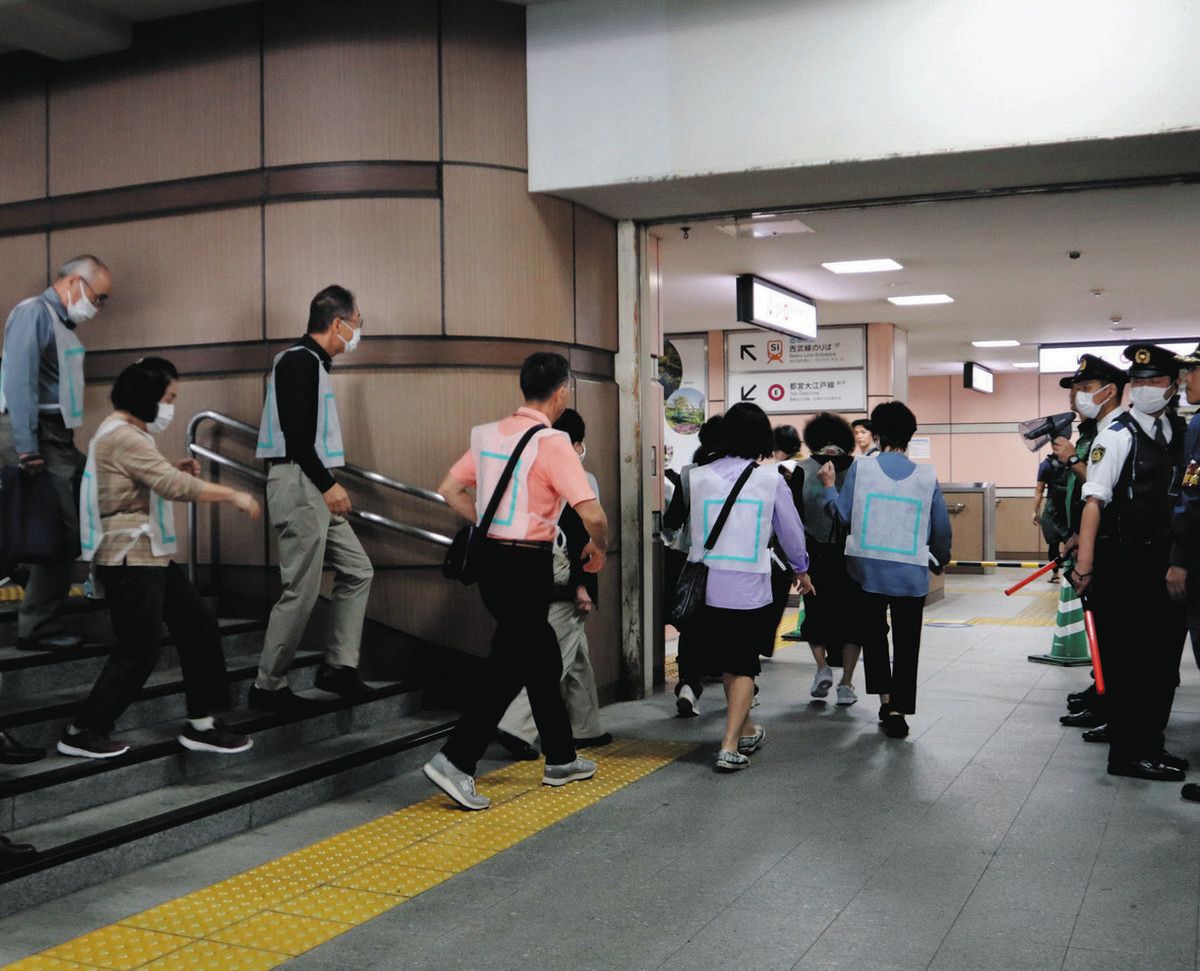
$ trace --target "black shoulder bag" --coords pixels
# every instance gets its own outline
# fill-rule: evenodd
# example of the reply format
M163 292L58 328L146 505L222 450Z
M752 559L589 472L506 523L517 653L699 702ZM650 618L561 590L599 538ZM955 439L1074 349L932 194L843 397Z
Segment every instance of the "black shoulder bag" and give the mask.
M689 561L683 566L676 586L674 602L668 617L669 622L678 629L683 629L693 618L705 601L708 573L708 568L704 559L714 547L739 494L758 463L751 462L742 473L727 498L704 544L704 552L698 561Z
M457 580L465 585L473 585L478 578L480 548L485 540L502 498L514 473L521 454L531 439L546 426L537 423L527 431L516 445L503 471L481 519L478 524L465 525L457 532L446 554L442 568L443 575L448 579Z

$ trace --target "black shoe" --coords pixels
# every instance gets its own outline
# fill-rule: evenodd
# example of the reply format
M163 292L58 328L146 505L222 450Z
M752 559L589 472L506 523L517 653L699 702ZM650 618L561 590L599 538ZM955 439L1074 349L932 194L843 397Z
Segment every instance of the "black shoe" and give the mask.
M1068 697L1067 706L1068 712L1075 714L1090 710L1091 706L1091 699L1084 698Z
M882 720L883 731L888 738L905 738L909 733L909 726L903 713L894 711L888 711L884 716Z
M1174 755L1165 750L1158 755L1157 760L1163 764L1173 767L1185 772L1190 768L1190 763L1186 758Z
M288 715L310 713L322 707L319 702L298 696L288 687L275 690L262 689L253 684L248 691L247 707L253 710Z
M584 748L601 747L606 746L612 743L613 737L611 733L606 732L598 736L587 738L576 739L575 744L576 748Z
M313 685L319 689L339 696L344 700L352 702L362 701L372 697L373 692L362 680L356 668L346 667L334 667L322 664L319 668Z
M1065 715L1060 717L1060 723L1065 726L1069 727L1084 728L1097 728L1105 724L1104 717L1088 710L1072 714Z
M35 857L37 853L36 848L30 844L12 843L6 836L0 836L0 869L8 868L19 865Z
M115 741L106 734L89 730L84 730L74 734L65 731L56 746L58 752L63 755L85 758L98 759L114 758L122 755L129 751L129 745Z
M19 650L33 651L68 651L77 649L83 644L81 636L65 634L55 636L30 639L17 637L16 646Z
M249 737L231 732L223 722L215 718L213 728L203 730L197 729L189 722L177 739L184 748L193 751L232 754L248 751L254 744Z
M537 749L522 739L499 729L496 733L496 739L516 761L533 761L539 759L539 753Z
M1186 783L1181 790L1181 795L1183 799L1195 802L1200 802L1200 785L1193 783Z
M1107 744L1110 740L1109 729L1107 725L1102 725L1097 727L1083 732L1081 736L1085 742Z
M6 732L0 731L0 763L9 764L25 764L34 762L44 758L46 753L43 749L22 745Z
M1108 768L1108 774L1152 781L1174 782L1183 781L1186 777L1184 771L1176 767L1165 764L1157 759L1143 759L1117 764L1110 764Z

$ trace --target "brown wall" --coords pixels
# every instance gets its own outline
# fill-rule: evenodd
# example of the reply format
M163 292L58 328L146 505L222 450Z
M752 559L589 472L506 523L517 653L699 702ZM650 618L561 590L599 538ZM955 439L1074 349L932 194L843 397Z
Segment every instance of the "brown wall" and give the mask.
M81 444L103 416L112 375L147 348L164 348L186 371L177 421L163 437L164 451L182 454L188 418L210 407L257 424L269 354L303 330L309 298L333 281L355 290L366 324L362 349L334 370L349 460L432 489L466 444L469 427L509 411L518 403L516 368L529 350L549 345L573 356L578 404L591 429L588 460L611 514L618 508L617 388L611 374L617 345L615 224L594 212L526 190L525 9L505 3L413 0L280 0L140 25L132 50L66 65L17 54L0 58L0 307L7 308L46 285L52 267L77 252L95 252L112 267L116 287L108 310L80 331L89 351L88 419ZM360 533L378 568L371 608L373 618L436 642L482 654L490 628L474 592L441 580L439 549L364 528ZM591 624L594 660L603 694L618 682L619 554L612 557L602 589L604 608ZM254 565L274 560L270 532L223 513L216 524L222 562ZM447 533L458 525L445 511L374 489L353 488L363 507ZM152 183L155 202L123 210L129 187ZM306 171L279 168L333 163L320 186L306 183ZM249 461L252 444L226 434L220 448ZM200 560L211 558L212 520L200 518ZM109 208L98 217L71 193L93 193ZM262 195L261 180L279 175L285 188ZM407 188L381 174L417 171Z

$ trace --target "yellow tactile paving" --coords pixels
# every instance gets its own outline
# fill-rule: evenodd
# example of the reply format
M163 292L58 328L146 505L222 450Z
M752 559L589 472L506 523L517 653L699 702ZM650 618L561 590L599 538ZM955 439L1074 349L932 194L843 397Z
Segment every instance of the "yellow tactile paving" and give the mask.
M677 759L695 746L689 744L617 740L595 754L601 767L594 779L558 788L542 786L542 762L513 763L478 779L479 791L493 799L493 807L482 813L463 813L440 793L217 883L8 966L19 971L121 971L146 968L161 971L253 970L272 968L323 943L482 862Z

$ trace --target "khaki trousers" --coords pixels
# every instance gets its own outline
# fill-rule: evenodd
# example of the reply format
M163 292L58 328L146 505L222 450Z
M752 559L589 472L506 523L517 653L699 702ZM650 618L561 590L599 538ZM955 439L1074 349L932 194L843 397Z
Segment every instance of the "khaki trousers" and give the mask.
M277 690L287 686L287 675L319 594L324 565L332 566L335 576L332 594L331 629L325 652L325 663L335 666L357 668L359 659L361 637L374 569L346 518L331 515L319 490L295 463L281 463L271 466L266 489L269 517L278 541L283 594L270 614L256 685L265 690Z
M561 688L575 739L594 738L602 734L599 712L599 704L594 672L590 662L584 617L579 614L573 602L556 602L549 607L548 619L557 637L562 657L562 673ZM539 738L527 692L523 687L506 712L498 727L503 731L532 744Z

